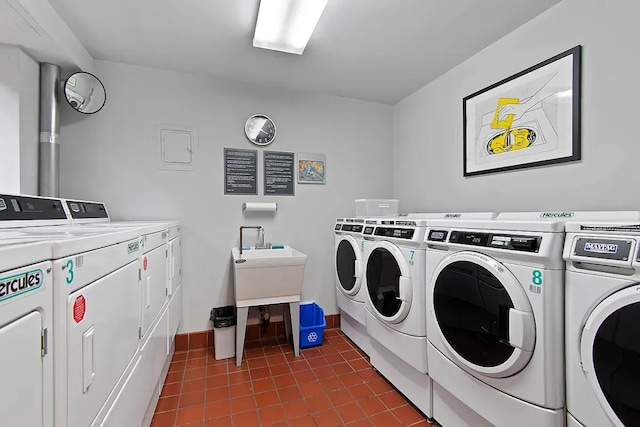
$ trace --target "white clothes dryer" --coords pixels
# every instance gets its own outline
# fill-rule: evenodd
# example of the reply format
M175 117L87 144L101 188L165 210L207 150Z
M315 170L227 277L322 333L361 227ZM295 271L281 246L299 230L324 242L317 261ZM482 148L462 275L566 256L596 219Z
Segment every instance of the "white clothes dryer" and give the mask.
M427 375L428 371L426 344L426 311L424 306L426 282L425 275L425 249L424 236L429 219L464 218L490 219L495 217L495 213L415 213L396 218L385 218L368 221L363 232L365 253L366 317L367 332L371 338L371 363L426 415L431 418L431 381Z
M566 261L566 299L565 310L566 348L567 426L572 427L640 427L640 298L640 221L628 222L569 222L566 226L566 239L563 256Z
M364 262L362 233L364 229L365 219L341 218L336 220L334 228L335 238L335 258L336 294L337 303L340 310L340 327L344 334L349 338L367 355L370 351L370 339L366 331L365 312L366 288L363 284L363 270Z
M51 249L49 243L26 240L22 241L13 239L6 241L0 237L0 349L0 399L2 410L2 424L9 426L53 427L53 363L52 344L49 339L52 329L52 267L50 259ZM11 208L5 204L5 199L0 195L0 228L15 215Z
M178 221L112 221L105 203L64 199L63 204L73 225L95 229L102 228L116 230L124 228L138 228L141 237L140 241L139 262L141 267L140 296L140 340L142 393L139 397L146 407L144 425L150 424L175 348L175 338L181 321L182 311L182 277L180 225Z
M563 286L564 264L561 256L564 237L564 223L554 221L431 221L427 233L426 267L428 284L426 297L429 368L434 382L433 401L433 416L442 426L512 426L516 423L522 426L564 426L563 339L561 326L563 319Z

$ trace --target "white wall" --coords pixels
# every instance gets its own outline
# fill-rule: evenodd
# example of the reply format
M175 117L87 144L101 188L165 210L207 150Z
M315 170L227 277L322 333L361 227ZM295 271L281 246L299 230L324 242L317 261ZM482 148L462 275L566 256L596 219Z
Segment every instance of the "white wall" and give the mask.
M120 219L178 218L183 224L183 280L185 288L182 332L209 329L209 309L233 302L230 249L238 244L239 225L262 224L266 230L266 242L290 244L308 255L302 298L316 301L330 314L338 312L335 297L333 224L336 217L354 213L354 200L358 198L390 197L392 190L391 152L393 107L335 97L311 95L227 82L194 75L99 61L96 70L107 90L106 107L94 116L81 116L63 105L61 119L61 195L67 197L104 200L114 216ZM319 153L325 154L327 161L327 185L297 185L295 197L227 196L223 194L223 147L255 149L243 136L244 121L253 113L265 113L275 120L278 132L276 140L267 150ZM156 125L162 123L193 126L199 130L200 144L195 172L159 170L155 162ZM247 201L274 201L278 203L277 215L243 218L241 204Z
M636 0L565 0L403 100L394 107L394 196L401 201L401 210L441 211L584 210L640 209L636 195L639 178L640 141L635 130L640 110L638 106L640 58L638 54L640 3ZM464 97L579 44L583 46L582 77L582 160L578 162L463 178L463 132L462 101Z
M37 194L38 174L39 99L39 65L17 47L11 46L0 46L0 192L11 193Z

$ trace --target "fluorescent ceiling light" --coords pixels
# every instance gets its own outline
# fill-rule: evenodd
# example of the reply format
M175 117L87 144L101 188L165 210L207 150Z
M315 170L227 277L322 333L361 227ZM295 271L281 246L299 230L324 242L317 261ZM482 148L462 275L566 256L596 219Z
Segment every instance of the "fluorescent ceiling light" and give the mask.
M254 47L274 50L297 54L302 54L308 42L327 3L327 0L261 0L253 43Z

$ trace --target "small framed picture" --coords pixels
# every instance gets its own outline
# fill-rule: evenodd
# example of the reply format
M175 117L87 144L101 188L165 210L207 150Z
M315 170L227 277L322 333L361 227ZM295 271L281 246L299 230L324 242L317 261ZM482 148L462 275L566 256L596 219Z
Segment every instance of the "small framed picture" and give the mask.
M326 184L326 156L322 154L298 153L298 184Z

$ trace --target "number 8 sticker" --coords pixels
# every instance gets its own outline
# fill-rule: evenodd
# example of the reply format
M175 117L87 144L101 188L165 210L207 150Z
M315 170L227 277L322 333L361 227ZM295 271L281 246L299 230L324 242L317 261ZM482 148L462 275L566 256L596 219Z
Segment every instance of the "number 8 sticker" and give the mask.
M534 270L532 273L532 283L537 286L541 286L543 282L542 273L540 270Z

